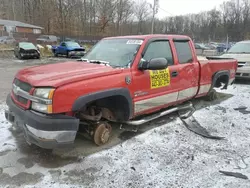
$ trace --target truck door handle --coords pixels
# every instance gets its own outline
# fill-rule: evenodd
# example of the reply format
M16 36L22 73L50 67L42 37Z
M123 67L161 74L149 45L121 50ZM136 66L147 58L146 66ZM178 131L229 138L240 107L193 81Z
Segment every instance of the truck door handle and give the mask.
M171 77L177 77L178 76L178 72L176 71L175 71L171 73Z

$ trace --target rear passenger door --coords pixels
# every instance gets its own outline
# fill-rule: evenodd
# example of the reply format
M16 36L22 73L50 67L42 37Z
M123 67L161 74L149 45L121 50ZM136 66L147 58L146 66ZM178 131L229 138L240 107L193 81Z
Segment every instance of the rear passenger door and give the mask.
M187 39L175 39L173 40L176 52L178 64L178 70L179 82L180 82L179 86L180 88L178 98L177 100L180 101L187 100L195 96L198 90L199 76L199 64L194 56L195 53L193 51L191 47L192 45L191 41Z

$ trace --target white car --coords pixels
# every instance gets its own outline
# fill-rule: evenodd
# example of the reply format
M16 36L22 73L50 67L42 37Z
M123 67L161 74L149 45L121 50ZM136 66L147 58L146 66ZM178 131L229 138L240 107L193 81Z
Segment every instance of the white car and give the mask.
M237 43L230 48L227 52L222 55L221 56L221 57L226 58L233 58L237 60L238 60L238 68L236 74L236 78L239 78L250 79L250 40L248 41L242 41Z

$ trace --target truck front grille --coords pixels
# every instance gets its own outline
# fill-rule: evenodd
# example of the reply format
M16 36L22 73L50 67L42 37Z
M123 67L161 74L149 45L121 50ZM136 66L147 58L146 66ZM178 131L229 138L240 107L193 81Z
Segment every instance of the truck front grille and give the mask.
M26 92L29 93L32 88L33 87L29 84L20 80L15 78L14 83L13 81L13 86L14 84L12 91L12 92L14 99L24 106L27 107L28 103L28 99L25 98L16 94L14 90L14 86L17 88Z
M30 91L32 88L33 87L29 84L20 80L15 78L14 83L12 84L14 84L18 87L24 91L29 92L30 92Z

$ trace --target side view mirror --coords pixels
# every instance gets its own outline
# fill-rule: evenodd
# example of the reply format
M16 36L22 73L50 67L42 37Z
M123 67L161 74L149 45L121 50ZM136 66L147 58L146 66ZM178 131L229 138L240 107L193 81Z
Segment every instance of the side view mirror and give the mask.
M155 59L151 59L150 61L147 61L143 59L141 61L138 68L140 69L138 70L159 70L166 69L168 67L168 63L167 59L163 58L153 58Z

